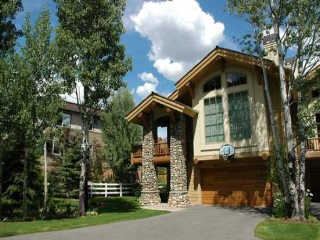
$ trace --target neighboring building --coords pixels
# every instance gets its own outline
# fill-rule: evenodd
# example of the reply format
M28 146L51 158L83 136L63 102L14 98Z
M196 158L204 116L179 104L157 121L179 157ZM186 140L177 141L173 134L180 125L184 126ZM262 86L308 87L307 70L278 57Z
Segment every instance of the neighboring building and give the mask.
M143 146L134 150L131 159L132 164L142 164L142 187L141 203L146 204L158 204L160 200L158 192L156 166L168 166L168 179L170 183L169 206L183 207L192 204L205 204L231 206L270 206L272 202L272 187L268 177L268 162L272 153L272 137L264 90L262 72L259 59L254 56L227 49L217 47L203 59L175 84L176 90L167 98L154 93L147 97L127 115L126 120L143 126ZM277 64L273 61L274 53L269 49L273 42L266 42L265 48L269 51L269 56L264 60L267 70L270 83L271 95L276 119L279 129L283 129L280 101L280 87ZM320 143L319 138L313 138L307 141L308 150L307 157L307 184L316 195L320 195L320 184L315 179L320 172ZM224 144L229 144L235 148L235 157L228 160L223 160L219 152ZM167 143L158 143L156 128L161 127L167 127ZM317 113L316 118L320 126L320 117ZM314 93L315 97L320 96ZM320 132L318 127L318 137Z
M77 134L81 135L81 129L82 123L80 110L78 104L73 103L65 101L64 106L62 110L61 119L58 123L58 127L60 127L64 129L66 137L71 137ZM100 118L102 113L100 110L94 118L90 126L89 133L89 142L93 161L97 160L97 154L102 151L102 147L104 144L102 138L102 132L103 124ZM47 152L49 168L55 168L57 164L56 158L62 153L59 148L59 144L57 139L52 139L47 141ZM112 170L108 167L105 161L104 161L101 167L103 168L101 171L105 180L112 178L113 176Z

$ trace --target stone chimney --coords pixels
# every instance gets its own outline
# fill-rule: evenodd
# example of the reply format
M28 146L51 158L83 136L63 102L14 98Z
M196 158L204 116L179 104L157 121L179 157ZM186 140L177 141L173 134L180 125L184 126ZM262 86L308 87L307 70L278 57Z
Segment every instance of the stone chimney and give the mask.
M263 40L263 43L265 51L267 55L265 58L266 58L273 61L276 65L278 65L278 61L276 55L277 51L276 42L276 34L272 33L273 34L266 35Z

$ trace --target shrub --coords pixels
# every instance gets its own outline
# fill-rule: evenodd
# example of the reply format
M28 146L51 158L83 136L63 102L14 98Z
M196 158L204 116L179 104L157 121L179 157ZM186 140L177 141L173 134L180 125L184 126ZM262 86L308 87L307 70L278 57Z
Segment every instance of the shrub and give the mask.
M286 216L286 205L284 200L281 196L277 196L274 200L272 211L272 215L277 218L282 218Z

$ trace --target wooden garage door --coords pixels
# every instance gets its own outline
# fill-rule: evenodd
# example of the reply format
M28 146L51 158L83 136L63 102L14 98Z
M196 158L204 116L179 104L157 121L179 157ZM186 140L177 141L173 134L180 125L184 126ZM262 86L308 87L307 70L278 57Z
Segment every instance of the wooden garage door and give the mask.
M266 182L267 172L266 164L258 162L258 164L242 165L235 163L225 164L222 166L216 166L213 168L207 168L201 169L201 178L202 200L203 204L230 206L238 207L241 206L271 206L271 185Z

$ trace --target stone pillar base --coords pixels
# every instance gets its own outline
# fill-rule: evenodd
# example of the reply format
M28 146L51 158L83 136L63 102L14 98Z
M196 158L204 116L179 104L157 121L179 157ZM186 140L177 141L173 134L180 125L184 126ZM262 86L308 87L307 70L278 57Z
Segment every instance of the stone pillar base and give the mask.
M143 192L142 190L141 195L139 201L142 206L146 206L146 205L150 206L159 205L161 203L160 194L159 196L159 191L151 192Z
M186 208L190 206L190 204L189 197L187 192L170 192L169 196L168 205L169 207L180 208Z

